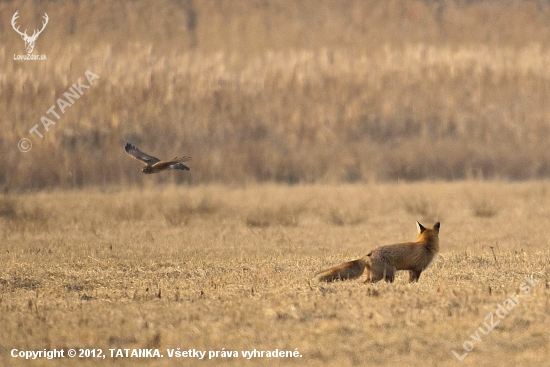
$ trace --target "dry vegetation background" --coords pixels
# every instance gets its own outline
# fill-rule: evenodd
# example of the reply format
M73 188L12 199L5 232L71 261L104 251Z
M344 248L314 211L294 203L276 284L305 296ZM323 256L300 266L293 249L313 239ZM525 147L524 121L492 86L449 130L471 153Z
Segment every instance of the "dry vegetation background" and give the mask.
M380 365L403 366L543 366L550 358L548 328L550 323L549 244L546 228L550 215L550 188L547 182L507 184L497 183L461 182L369 185L305 186L262 185L236 189L225 186L165 187L155 190L70 191L1 197L0 220L3 229L0 239L0 361L3 366L29 366L31 362L9 357L10 349L73 348L159 348L165 356L163 360L130 359L34 361L32 365L174 365L351 366ZM321 285L308 284L318 270L361 256L377 245L413 240L416 236L415 219L428 226L441 219L441 255L415 284L408 285L406 274L399 273L395 283L370 285L355 281ZM165 349L176 348L207 350L300 350L301 359L215 359L208 362L167 359ZM462 345L483 323L487 314L496 310L532 273L539 282L491 333L475 344L474 350L460 363L450 351L464 353Z
M550 131L550 5L543 1L249 1L167 1L87 2L17 2L1 3L0 46L0 127L4 169L0 173L0 185L7 190L51 187L143 183L144 178L121 150L127 140L164 158L184 154L195 157L191 175L166 176L158 179L170 181L239 183L260 181L297 182L375 182L394 180L488 178L525 179L549 177L550 169L548 138ZM81 77L87 69L101 76L41 139L28 132L53 104ZM23 42L10 26L10 19L19 10L18 24L29 30L40 27L44 11L51 20L36 42L35 54L47 54L48 62L13 61L13 54L25 54ZM33 139L33 151L23 155L16 147L22 137Z
M451 365L545 365L550 358L548 330L550 310L548 221L550 217L550 148L547 141L550 130L550 3L543 1L204 1L111 2L91 1L0 1L0 144L3 162L0 174L0 361L1 366L56 365L194 365L205 362L135 359L28 361L10 358L10 349L97 348L140 348L220 350L300 350L302 359L213 360L208 365L358 365L446 366ZM401 274L394 284L350 282L316 285L308 282L318 270L361 256L377 245L414 240L416 220L430 226L441 220L441 257L411 286ZM540 282L461 363L450 352L463 353L462 344L532 273ZM55 102L88 70L100 76L48 131L42 140L28 132ZM191 171L145 176L122 149L127 141L160 158L191 155ZM17 9L21 30L39 28L45 11L51 20L36 42L34 54L47 54L48 61L13 61L13 54L25 54L24 44L9 23ZM16 146L21 137L32 139L32 151L23 154Z

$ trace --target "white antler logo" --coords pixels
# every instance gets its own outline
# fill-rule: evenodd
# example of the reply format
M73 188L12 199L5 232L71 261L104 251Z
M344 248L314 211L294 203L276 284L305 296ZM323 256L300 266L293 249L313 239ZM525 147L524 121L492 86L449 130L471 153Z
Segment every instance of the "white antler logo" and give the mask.
M35 45L35 42L37 38L47 25L49 19L46 12L44 16L45 22L43 22L42 30L34 30L33 35L29 37L26 33L26 28L24 32L19 31L19 27L16 28L16 20L19 16L18 15L18 11L16 11L12 18L11 24L13 28L17 33L21 35L25 43L25 47L28 54L32 53Z

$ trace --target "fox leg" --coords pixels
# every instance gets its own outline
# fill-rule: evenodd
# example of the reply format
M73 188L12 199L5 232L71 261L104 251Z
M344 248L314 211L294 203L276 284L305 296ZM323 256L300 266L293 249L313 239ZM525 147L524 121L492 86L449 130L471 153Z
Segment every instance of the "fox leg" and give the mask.
M367 279L365 282L375 283L383 279L389 282L393 282L395 274L395 268L389 265L385 264L378 264L374 265L370 264L366 268L368 271Z
M364 283L375 283L383 279L383 276L379 276L379 277L371 273L367 278Z
M410 270L409 273L410 277L409 278L409 282L418 282L420 275L422 271Z
M370 266L372 265L368 263L366 265L365 272L367 275L367 279L366 277L365 283L375 283L383 279L385 275L384 276L383 270L378 267L374 266Z
M366 279L365 279L364 283L371 282L372 282L372 275L369 269L366 269L365 271L366 275Z
M395 267L390 266L386 266L384 269L384 278L386 282L393 283L395 276Z

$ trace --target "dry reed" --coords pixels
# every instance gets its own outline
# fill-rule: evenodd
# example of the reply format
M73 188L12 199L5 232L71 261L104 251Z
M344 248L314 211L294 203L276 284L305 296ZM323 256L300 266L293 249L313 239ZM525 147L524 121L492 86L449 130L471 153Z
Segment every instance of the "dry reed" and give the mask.
M550 68L550 11L546 3L526 1L493 2L355 1L344 4L327 1L267 2L264 7L245 1L199 2L166 0L153 4L141 1L119 5L93 1L82 3L39 3L35 6L16 1L3 6L5 20L19 8L19 23L31 29L47 11L51 22L37 40L36 53L47 53L48 62L11 61L12 54L24 52L22 40L5 21L0 33L5 42L0 47L4 68L0 72L1 144L5 167L0 172L0 185L4 190L143 184L145 177L121 149L127 141L156 156L167 157L184 154L193 156L190 174L162 175L153 180L182 183L275 181L289 183L483 178L525 179L549 177L550 167L546 138L550 130ZM46 112L88 69L101 77L45 132L39 120ZM20 138L32 139L33 149L24 155L16 147ZM28 131L37 123L45 138L41 139Z

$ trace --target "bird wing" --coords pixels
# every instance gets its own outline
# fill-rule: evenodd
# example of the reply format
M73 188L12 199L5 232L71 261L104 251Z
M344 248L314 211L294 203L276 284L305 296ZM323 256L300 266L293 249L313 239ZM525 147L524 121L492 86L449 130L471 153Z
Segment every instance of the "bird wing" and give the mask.
M183 164L179 163L169 166L173 169L182 170L188 170L189 172L190 168L189 167Z
M156 169L161 170L165 169L169 167L176 169L187 170L190 168L180 163L185 162L191 160L191 157L183 156L185 157L177 158L177 157L172 160L168 161L160 161L152 165L152 168Z
M142 152L138 149L129 143L127 143L125 147L125 151L131 156L136 159L148 165L151 165L160 161L158 158L154 157Z

